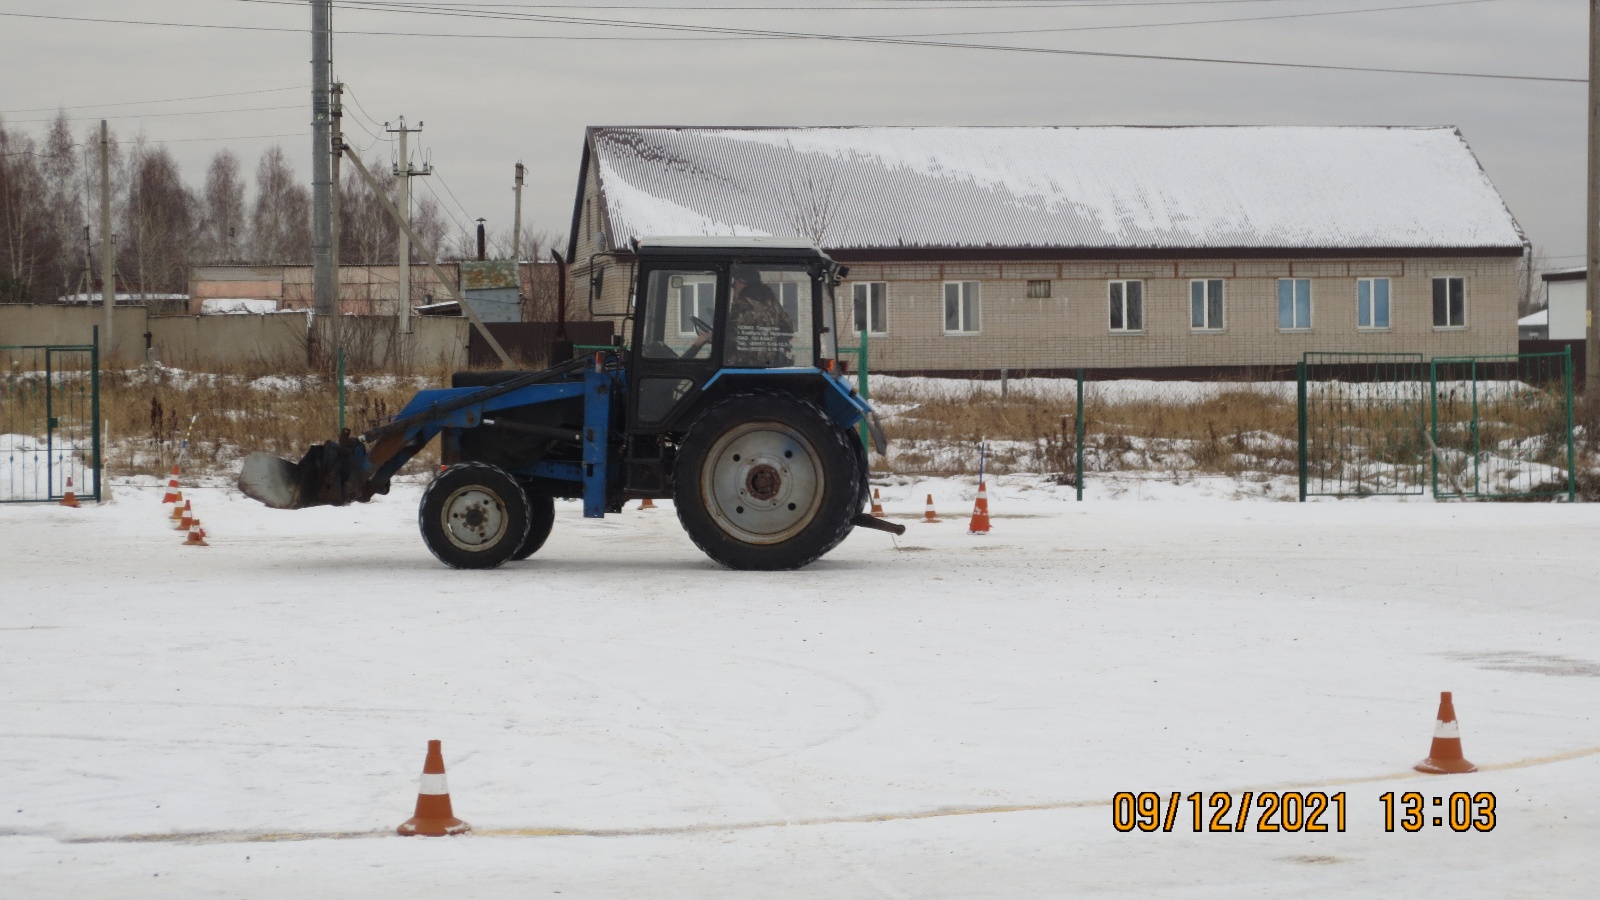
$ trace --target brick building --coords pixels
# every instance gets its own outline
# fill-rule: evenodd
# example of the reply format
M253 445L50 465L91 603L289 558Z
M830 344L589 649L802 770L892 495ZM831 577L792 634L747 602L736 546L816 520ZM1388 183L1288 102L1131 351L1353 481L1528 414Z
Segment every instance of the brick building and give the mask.
M1166 374L1286 365L1306 351L1419 352L1430 355L1516 352L1516 287L1527 249L1524 235L1461 135L1453 128L1304 127L732 128L592 127L587 131L569 244L576 308L586 308L590 283L596 283L596 311L621 313L628 302L628 240L635 236L768 235L812 238L852 269L841 296L841 323L870 328L873 370L906 372L1166 370Z

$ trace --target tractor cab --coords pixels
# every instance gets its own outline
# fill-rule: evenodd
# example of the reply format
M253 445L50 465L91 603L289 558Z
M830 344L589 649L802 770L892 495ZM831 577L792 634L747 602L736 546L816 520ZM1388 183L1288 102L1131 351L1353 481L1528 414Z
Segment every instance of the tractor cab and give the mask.
M697 238L636 239L632 246L638 265L635 283L628 433L637 434L671 432L697 408L713 384L728 379L739 383L789 381L834 371L837 354L834 288L847 271L808 241L772 238Z

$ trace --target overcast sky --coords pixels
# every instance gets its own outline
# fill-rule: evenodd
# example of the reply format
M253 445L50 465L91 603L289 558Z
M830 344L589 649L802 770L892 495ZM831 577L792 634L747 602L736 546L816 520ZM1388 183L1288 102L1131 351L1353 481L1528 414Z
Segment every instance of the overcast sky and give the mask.
M943 35L933 41L1146 54L1580 78L1587 74L1587 4L1577 0L1006 0L788 0L653 0L495 0L335 5L335 70L359 103L347 104L347 139L373 154L390 154L381 123L403 116L426 123L419 142L438 172L429 185L458 223L484 216L493 230L511 225L513 164L528 164L524 227L562 235L568 230L585 125L920 125L1445 124L1459 126L1535 247L1558 265L1582 265L1586 88L1584 84L1325 71L799 39L778 39L470 17L468 10L523 17L531 14L836 35ZM0 0L0 13L287 29L281 32L0 17L0 112L9 127L40 133L56 107L68 107L78 130L105 115L120 134L169 142L192 186L200 185L209 156L224 146L240 154L250 172L264 147L280 142L309 183L310 5L299 0ZM248 91L263 93L128 106L94 106Z

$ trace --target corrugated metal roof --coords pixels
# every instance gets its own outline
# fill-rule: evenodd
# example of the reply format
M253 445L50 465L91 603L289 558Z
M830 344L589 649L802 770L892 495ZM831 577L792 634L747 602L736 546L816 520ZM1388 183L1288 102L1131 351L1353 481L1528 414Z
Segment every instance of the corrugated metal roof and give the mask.
M589 130L612 238L620 244L633 237L659 235L773 235L817 238L828 248L1152 248L1212 249L1517 248L1524 242L1520 229L1459 132L1449 127L875 127L729 128L599 127Z

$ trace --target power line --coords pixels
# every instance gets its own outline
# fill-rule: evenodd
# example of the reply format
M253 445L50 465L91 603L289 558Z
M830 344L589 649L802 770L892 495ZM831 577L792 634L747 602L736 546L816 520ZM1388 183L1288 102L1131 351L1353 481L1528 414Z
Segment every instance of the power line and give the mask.
M1443 0L1438 2L1382 7L1235 17L1171 22L1150 22L1066 27L898 34L856 35L856 39L881 39L892 41L936 37L971 37L1022 34L1082 32L1236 23L1350 15L1365 13L1412 10L1496 2L1501 0ZM439 7L431 4L386 2L382 0L352 0L341 7L357 11L548 23L577 23L579 18L531 13L495 13ZM584 18L582 24L604 24L692 31L709 30L699 26L689 26L671 23L616 22ZM236 2L271 4L290 4L292 0L230 0ZM763 39L790 39L785 32L763 32L774 36Z
M246 108L241 108L153 113L133 113L121 115L97 115L92 118L117 119L135 119L200 115L210 115L305 108L304 104ZM48 122L54 122L55 118L49 118L11 120L16 124Z
M0 114L35 112L47 112L55 110L87 109L188 101L193 100L240 96L256 94L309 89L308 84L300 86L192 96L188 97L116 102L70 106L58 106L5 110L0 110Z
M554 23L698 32L749 37L798 39L884 45L1134 60L1232 65L1287 69L1447 77L1536 82L1586 84L1588 79L1438 70L1426 70L1187 56L996 45L967 42L938 41L700 26L669 25L665 23L617 22L546 17ZM303 34L303 29L258 26L247 26L59 16L9 12L0 12L3 17L110 24ZM548 35L459 34L342 30L341 34L350 35L505 40L661 40L656 38L569 37Z
M434 175L450 197L470 223L473 219L472 216L465 208L456 197L446 180L436 171ZM490 236L489 241L494 244L497 252L504 256L504 248L500 246L499 242ZM465 231L470 235L473 231L469 228Z

